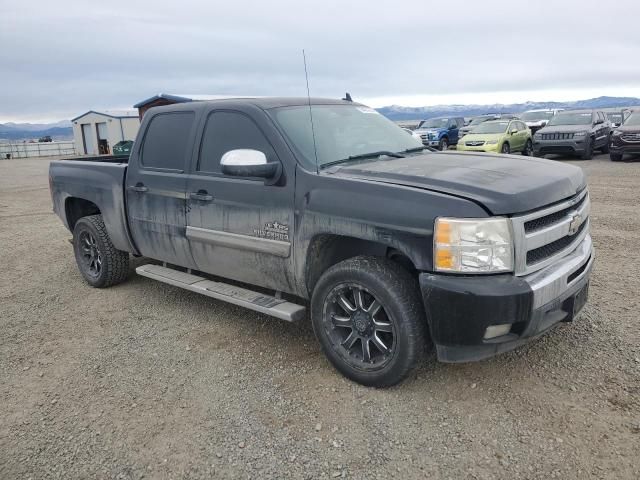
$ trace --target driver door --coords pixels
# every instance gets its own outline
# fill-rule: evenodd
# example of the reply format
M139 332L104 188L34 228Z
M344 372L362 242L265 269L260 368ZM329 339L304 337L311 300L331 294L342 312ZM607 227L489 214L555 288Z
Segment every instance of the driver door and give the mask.
M294 175L285 171L281 180L275 186L262 179L247 177L236 177L223 174L220 163L222 156L229 151L239 149L251 149L263 152L270 162L280 162L276 151L261 128L251 117L239 110L211 110L206 117L199 144L199 150L187 183L187 227L186 232L192 255L199 271L251 284L289 292L295 290L292 275L292 246L294 219Z

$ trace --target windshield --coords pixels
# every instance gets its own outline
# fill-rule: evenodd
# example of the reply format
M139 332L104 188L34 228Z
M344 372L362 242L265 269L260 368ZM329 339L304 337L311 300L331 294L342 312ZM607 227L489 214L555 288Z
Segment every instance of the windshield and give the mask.
M623 120L622 113L607 113L607 117L610 121L618 124L622 123Z
M547 126L560 125L587 125L592 123L592 112L582 112L580 113L559 113L552 118L548 123Z
M422 121L418 127L419 128L423 129L426 128L447 128L449 122L449 118L435 118Z
M472 134L496 134L505 133L509 124L509 121L501 121L499 122L487 122L483 123L473 130Z
M626 126L640 126L640 112L632 112L627 118L624 122L625 127Z
M473 119L472 119L469 125L478 125L494 118L490 117L477 117Z
M553 112L547 111L543 111L539 112L525 112L520 116L521 120L525 121L532 122L551 119L554 116Z
M401 152L408 149L423 147L421 141L410 135L400 127L371 108L357 105L313 105L311 109L314 135L312 135L310 112L309 106L301 106L285 107L274 109L274 118L307 166L315 169L329 163L355 156L376 152Z

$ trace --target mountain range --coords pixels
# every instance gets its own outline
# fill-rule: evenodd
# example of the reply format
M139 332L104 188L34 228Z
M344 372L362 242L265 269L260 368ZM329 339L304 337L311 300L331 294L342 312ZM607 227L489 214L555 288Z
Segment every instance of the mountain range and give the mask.
M562 108L566 109L619 108L635 106L640 106L640 98L628 97L613 97L604 96L590 99L568 102L530 102L511 104L461 105L462 104L414 107L394 105L377 108L376 110L391 120L398 121L418 120L442 116L472 116L492 112L503 112L518 113L534 109L553 109ZM63 120L58 122L45 124L39 123L17 123L11 122L0 124L0 140L17 141L35 139L45 136L50 136L55 140L69 140L74 138L70 120Z
M65 120L57 122L46 124L19 123L11 122L0 124L0 140L7 140L11 141L28 140L46 136L50 136L55 140L68 140L73 138L73 133L70 121Z
M628 97L610 97L605 96L591 99L567 102L530 102L511 104L463 105L442 105L418 107L408 107L396 105L388 106L376 109L379 113L394 121L411 120L418 120L442 116L471 116L497 112L510 113L520 113L528 110L539 109L585 109L608 108L619 108L635 106L640 106L640 98Z

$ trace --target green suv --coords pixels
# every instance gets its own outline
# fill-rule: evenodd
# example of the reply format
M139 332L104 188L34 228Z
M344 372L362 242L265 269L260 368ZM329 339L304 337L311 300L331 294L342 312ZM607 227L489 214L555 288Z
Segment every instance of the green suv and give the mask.
M496 152L507 154L515 152L520 152L524 155L530 156L533 152L532 137L531 132L524 122L515 119L511 120L496 120L483 122L475 128L472 133L466 135L460 139L457 146L457 150L465 151Z

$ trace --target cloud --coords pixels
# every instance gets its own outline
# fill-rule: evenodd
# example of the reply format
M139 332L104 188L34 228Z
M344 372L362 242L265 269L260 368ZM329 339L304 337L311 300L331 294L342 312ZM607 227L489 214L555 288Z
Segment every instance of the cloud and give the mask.
M91 108L124 108L159 91L217 94L298 95L306 94L301 49L307 49L312 95L338 97L346 91L375 103L384 99L403 100L472 98L481 104L485 97L531 92L638 92L640 31L636 26L640 5L636 0L619 0L606 12L601 1L581 0L518 2L487 0L476 2L375 1L357 1L175 2L167 6L161 2L113 0L105 4L72 0L52 2L23 2L0 6L0 60L3 66L0 78L0 119L68 118Z

